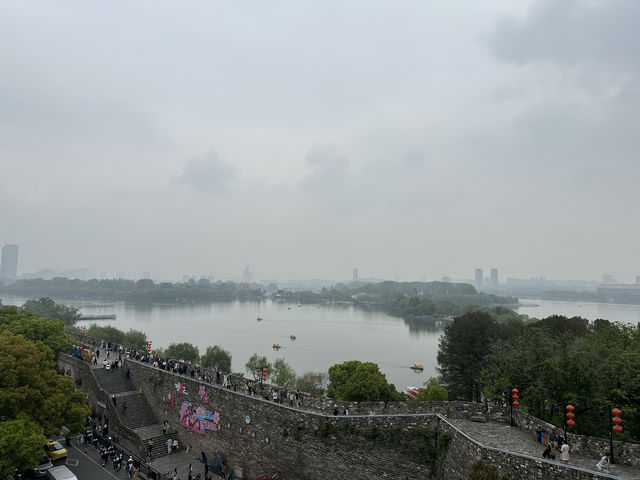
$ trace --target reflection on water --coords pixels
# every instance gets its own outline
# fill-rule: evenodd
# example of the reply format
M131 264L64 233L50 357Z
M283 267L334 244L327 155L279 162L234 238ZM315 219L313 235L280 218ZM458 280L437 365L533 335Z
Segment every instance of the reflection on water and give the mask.
M441 334L445 326L451 322L451 319L445 319L438 317L424 317L420 318L403 318L404 323L409 327L409 333L412 335L420 335L426 333L435 333L439 335Z
M284 358L300 375L307 371L326 372L331 365L349 360L376 362L389 381L399 389L409 386L419 386L436 372L436 359L438 340L442 325L438 321L406 320L389 316L377 306L355 307L351 304L307 305L284 304L270 301L256 302L235 302L218 303L152 304L63 302L78 307L86 314L117 313L116 321L95 322L104 325L110 325L124 331L131 329L143 330L156 348L166 348L170 343L188 342L196 345L202 354L208 346L220 345L232 353L232 368L234 372L243 372L245 363L253 353L264 355L272 362L277 358ZM409 367L415 362L422 363L425 367L423 372L414 372ZM3 303L22 305L26 299L6 299ZM275 341L283 347L277 352L271 348ZM290 335L295 335L295 341L290 340Z

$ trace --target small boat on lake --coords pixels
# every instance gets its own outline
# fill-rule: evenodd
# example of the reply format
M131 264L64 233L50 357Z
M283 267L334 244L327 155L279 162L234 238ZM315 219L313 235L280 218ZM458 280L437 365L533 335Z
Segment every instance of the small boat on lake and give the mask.
M410 367L412 370L417 371L423 371L424 369L424 368L423 364L415 362Z
M279 350L281 347L279 343L275 342L274 344L273 342L272 348L276 350Z
M263 320L262 317L257 317L257 321L262 321Z
M290 335L289 337L291 341L292 341L296 340L296 336L294 335Z

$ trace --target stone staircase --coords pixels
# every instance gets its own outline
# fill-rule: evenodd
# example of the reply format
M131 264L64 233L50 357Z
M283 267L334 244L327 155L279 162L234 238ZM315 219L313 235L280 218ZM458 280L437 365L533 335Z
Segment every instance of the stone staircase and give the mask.
M147 402L145 396L134 391L135 392L123 392L117 395L119 399L118 402L118 414L123 425L132 430L151 425L155 425L161 423ZM123 408L126 402L126 413Z
M162 430L161 422L149 405L144 395L139 393L137 387L131 379L126 377L126 369L107 370L103 368L93 367L92 371L99 385L111 398L114 394L118 399L117 406L118 417L121 423L128 428L136 432L146 447L150 438L153 442L151 458L156 458L167 454L167 438L177 439L177 434L175 430L166 434L159 434ZM180 441L178 451L184 449ZM126 412L122 407L126 404Z
M126 374L123 369L107 370L103 368L94 368L92 370L93 374L101 388L110 395L116 394L117 395L122 392L138 391L131 379L126 378Z

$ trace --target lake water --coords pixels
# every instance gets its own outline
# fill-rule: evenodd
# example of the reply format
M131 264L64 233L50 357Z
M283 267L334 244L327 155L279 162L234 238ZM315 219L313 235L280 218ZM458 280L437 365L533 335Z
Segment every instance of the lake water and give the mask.
M232 368L234 372L244 372L244 364L253 353L266 356L270 362L283 357L300 375L307 371L326 372L331 365L349 360L371 361L377 363L390 382L400 390L410 386L419 386L431 376L436 376L436 359L439 337L444 327L443 322L434 322L426 325L389 316L383 312L358 308L348 305L291 305L267 301L259 303L241 302L203 304L130 304L122 302L99 304L92 302L63 302L80 308L83 314L116 313L117 320L95 322L104 325L111 325L123 331L133 329L145 331L153 346L166 348L171 343L189 342L197 346L202 354L208 346L220 345L232 354ZM582 316L591 320L601 318L635 324L640 321L640 305L627 305L526 300L521 301L529 306L520 307L518 311L532 317L543 318L550 315ZM22 305L26 299L18 298L3 298L3 304ZM424 364L424 372L414 372L408 367L416 361ZM278 352L272 349L273 342L278 342L282 347ZM289 340L289 335L296 335L296 341Z

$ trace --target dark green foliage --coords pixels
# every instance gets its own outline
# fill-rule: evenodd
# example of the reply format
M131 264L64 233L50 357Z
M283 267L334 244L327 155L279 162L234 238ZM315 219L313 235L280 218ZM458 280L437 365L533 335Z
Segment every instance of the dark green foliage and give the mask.
M446 326L440 341L437 357L442 383L448 391L451 399L458 399L470 401L481 401L482 383L481 373L485 365L485 358L490 351L492 346L503 334L504 326L496 321L486 312L472 312L456 318L452 323Z
M200 358L199 351L198 347L186 342L181 343L171 343L164 352L164 355L169 358L175 359L192 363L198 362Z
M14 420L4 421L0 422L0 462L0 479L17 472L23 472L34 467L37 463L37 461L44 453L42 448L46 441L42 428L38 425L26 415L21 413Z
M122 343L127 347L132 348L139 350L143 350L147 345L148 339L145 333L138 330L131 329L124 334Z
M381 434L379 427L376 425L372 425L370 428L365 431L364 430L363 436L368 439L370 440L374 440L380 436Z
M576 426L568 431L580 434L607 437L609 431L608 418L598 416L594 408L600 405L621 407L623 414L623 434L615 434L618 440L640 441L640 414L637 409L640 399L640 326L597 320L591 323L579 317L569 318L555 315L541 320L528 322L522 319L510 319L505 323L499 323L484 313L474 313L458 318L446 328L441 341L438 359L442 381L446 386L452 399L481 400L483 396L501 403L506 400L505 392L516 386L520 391L520 409L563 428L563 413L552 409L554 404L571 403L576 407Z
M329 368L329 377L330 383L327 390L329 397L341 400L350 401L385 401L404 400L404 396L396 391L394 385L387 382L385 375L380 372L377 364L370 362L362 362L354 360L334 365Z
M136 281L123 279L107 279L99 280L95 279L86 281L63 278L55 278L51 280L36 279L20 280L12 284L1 286L0 291L19 296L31 297L38 296L48 296L57 298L80 299L92 298L97 299L142 302L221 301L244 300L263 300L263 293L260 289L254 288L249 285L231 282L155 283L151 280L145 279Z
M57 319L62 320L65 325L74 325L80 318L80 314L77 308L66 306L62 304L57 304L50 298L41 298L38 300L29 300L23 305L23 309L46 319Z
M230 372L231 370L232 356L228 351L217 345L207 348L205 353L201 356L201 364L205 367L214 369L221 372Z
M61 320L55 319L47 320L33 313L11 306L0 309L0 331L6 330L16 335L21 335L42 347L46 346L54 352L70 352L73 346L73 342L69 336L65 334L63 324Z
M475 462L472 466L470 473L468 477L469 480L501 480L501 477L499 476L496 468L483 462L479 460Z
M98 338L112 343L118 344L122 344L125 338L125 333L117 328L110 326L99 326L96 324L91 324L88 329L86 333L88 337Z

